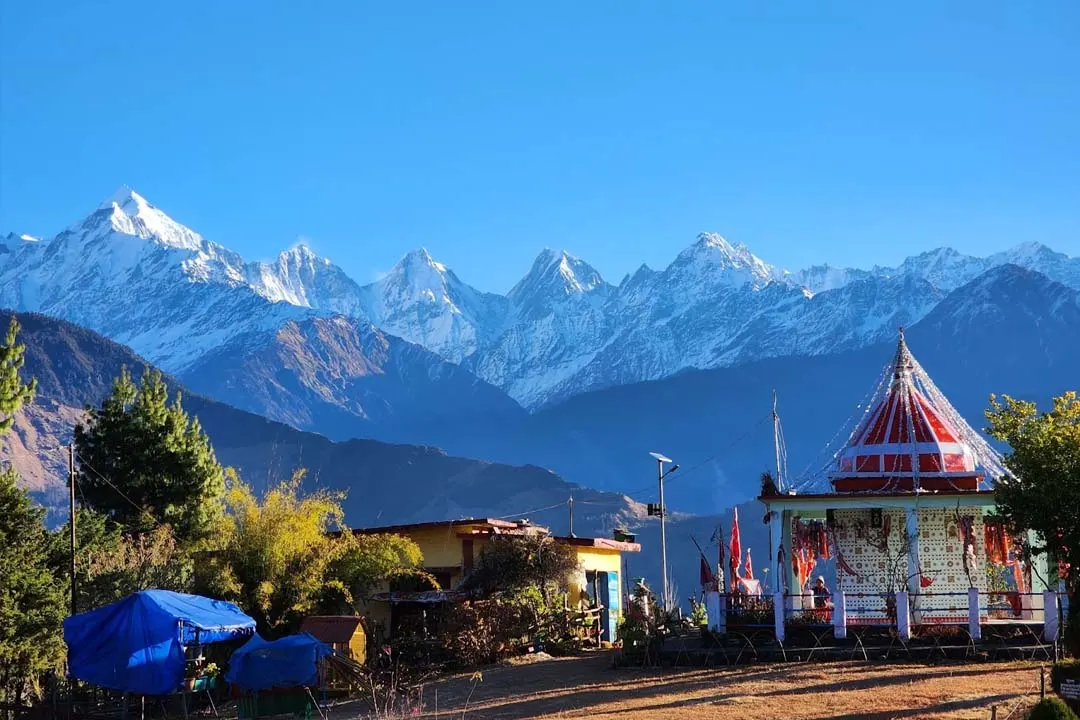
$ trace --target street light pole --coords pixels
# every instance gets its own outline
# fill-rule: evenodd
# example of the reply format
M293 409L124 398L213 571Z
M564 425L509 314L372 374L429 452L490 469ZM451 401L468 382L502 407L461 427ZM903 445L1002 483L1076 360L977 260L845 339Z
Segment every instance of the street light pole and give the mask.
M659 453L650 453L658 462L658 489L661 538L662 586L662 603L665 613L670 611L668 584L668 570L666 552L666 506L664 500L664 487L663 482L665 477L678 469L678 465L674 465L665 472L663 466L674 461Z

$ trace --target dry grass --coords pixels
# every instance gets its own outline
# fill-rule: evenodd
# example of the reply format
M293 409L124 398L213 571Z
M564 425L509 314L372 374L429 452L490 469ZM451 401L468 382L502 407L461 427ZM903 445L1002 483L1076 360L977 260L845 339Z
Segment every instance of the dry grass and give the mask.
M751 720L786 718L812 718L836 720L914 718L987 719L992 705L998 705L998 720L1002 720L1019 704L1013 719L1023 718L1023 709L1038 698L1038 663L953 663L933 665L842 662L807 664L746 665L732 668L642 670L612 669L609 653L598 653L582 657L503 666L485 670L479 684L466 676L445 679L425 689L426 712L417 718L461 718L465 698L472 692L465 718L472 720L581 717L638 720L657 718L735 718ZM355 718L363 716L358 706L337 707L331 718ZM435 715L435 693L440 707Z

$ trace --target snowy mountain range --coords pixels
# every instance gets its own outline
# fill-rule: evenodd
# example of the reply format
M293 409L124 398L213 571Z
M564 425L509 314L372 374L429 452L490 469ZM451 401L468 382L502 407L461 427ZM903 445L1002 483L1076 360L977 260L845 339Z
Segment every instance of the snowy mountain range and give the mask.
M226 392L225 365L233 375L230 393L243 394L236 367L258 359L264 379L282 368L281 347L307 342L306 357L320 366L320 372L293 372L293 380L321 397L332 395L343 412L369 417L377 414L371 402L388 402L384 394L360 407L350 379L389 373L404 382L406 377L454 377L453 383L499 388L530 411L591 390L672 376L685 370L728 367L765 358L829 353L868 346L892 338L898 325L912 325L928 315L948 293L994 268L1009 264L1036 271L1065 286L1080 290L1080 261L1031 242L983 259L943 248L909 258L895 268L850 269L820 266L794 272L769 265L744 247L715 234L702 234L663 271L643 267L613 286L592 267L565 252L543 250L522 279L505 297L471 288L423 248L410 252L375 284L359 285L337 266L302 245L287 250L271 263L252 262L182 225L129 189L123 189L83 220L48 241L11 234L0 243L0 306L55 315L108 336L190 383ZM399 350L374 353L383 361L348 365L337 355L399 345ZM328 318L344 316L348 324L326 324ZM448 373L445 362L461 366L462 372ZM405 342L420 347L406 352Z

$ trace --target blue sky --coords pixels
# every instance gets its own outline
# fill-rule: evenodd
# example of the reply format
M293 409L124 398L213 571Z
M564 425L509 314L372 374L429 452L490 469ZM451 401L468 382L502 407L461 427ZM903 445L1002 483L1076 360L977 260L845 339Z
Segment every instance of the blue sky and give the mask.
M182 222L252 258L267 258L302 237L365 282L413 247L426 246L465 280L486 290L507 290L544 246L570 249L615 282L643 262L662 268L702 230L717 231L779 265L894 263L907 255L944 244L975 254L1033 239L1080 256L1080 4L1076 0L871 3L593 0L589 2L218 2L155 3L45 1L0 3L0 229L48 236L87 213L121 184L130 185Z

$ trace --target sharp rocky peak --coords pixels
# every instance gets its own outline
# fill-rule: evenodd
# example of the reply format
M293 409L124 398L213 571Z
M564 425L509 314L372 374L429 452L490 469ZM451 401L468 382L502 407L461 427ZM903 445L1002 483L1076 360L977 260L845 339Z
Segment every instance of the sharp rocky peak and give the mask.
M311 248L306 244L301 242L281 252L278 257L279 264L286 266L295 266L317 264L329 265L332 264L330 260L319 255Z
M207 250L208 243L197 233L173 219L149 202L146 198L127 186L123 186L100 204L96 211L70 230L90 236L97 236L103 233L114 232L153 241L162 246L189 250L197 252Z
M398 278L410 282L428 282L438 279L439 282L445 282L445 277L452 274L446 266L434 259L425 246L411 250L407 253L393 266L384 279L391 278Z
M705 277L710 276L718 277L731 284L740 285L746 283L759 287L772 281L784 280L787 275L784 271L769 265L753 254L744 243L731 243L719 234L706 232L698 235L696 242L681 252L668 270ZM720 276L714 276L717 269L721 271Z
M519 302L535 295L550 294L573 295L608 289L610 287L595 268L564 250L559 251L547 247L540 252L527 275L514 286L507 296L513 301Z

